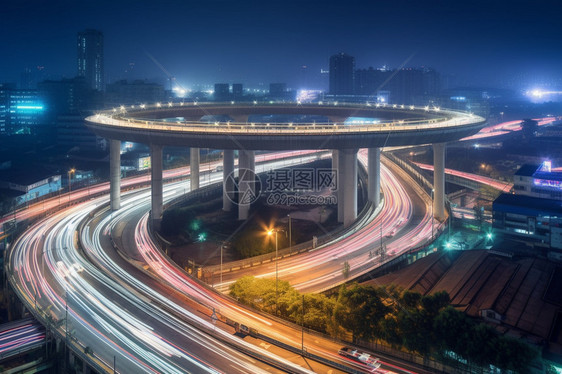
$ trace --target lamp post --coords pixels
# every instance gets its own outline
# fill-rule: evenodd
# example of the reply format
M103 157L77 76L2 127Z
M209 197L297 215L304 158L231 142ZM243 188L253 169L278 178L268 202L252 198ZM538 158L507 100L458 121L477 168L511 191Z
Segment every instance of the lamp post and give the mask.
M304 306L305 308L305 297L303 293L302 298L302 314L301 333L301 353L304 357L304 325L305 311Z
M73 168L72 168L66 173L68 173L69 185L69 201L70 203L71 195L71 176L75 173L75 169Z
M278 312L278 230L269 230L268 232L268 236L274 235L272 234L275 233L275 294L276 295L275 312L276 316Z

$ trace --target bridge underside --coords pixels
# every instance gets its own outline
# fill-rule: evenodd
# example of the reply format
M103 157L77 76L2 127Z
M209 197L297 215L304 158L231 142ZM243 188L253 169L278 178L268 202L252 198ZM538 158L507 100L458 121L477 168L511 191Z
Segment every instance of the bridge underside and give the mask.
M179 146L191 148L191 190L199 188L199 148L225 149L223 161L224 210L232 210L232 180L227 180L227 176L234 170L234 149L239 151L239 168L255 171L254 150L334 150L334 163L337 167L339 180L338 201L339 220L347 227L355 220L357 213L357 152L359 148L368 148L369 200L376 205L380 200L380 149L384 147L429 144L433 144L435 169L434 178L435 195L433 206L435 218L441 220L445 217L444 206L444 164L446 143L475 134L485 125L484 118L456 112L398 107L375 107L367 105L328 106L324 105L234 105L216 104L212 105L170 104L171 106L128 111L123 108L98 116L90 116L85 123L96 134L111 140L111 166L112 184L119 184L120 161L116 153L120 149L115 142L128 141L151 145L153 161L152 180L152 217L157 223L161 219L162 209L162 146ZM323 116L327 121L317 123L295 123L287 122L263 123L248 123L249 116L256 115L308 115ZM348 117L372 118L377 120L358 125L344 123ZM238 204L239 219L246 219L249 215L249 205ZM119 209L118 194L112 189L112 208ZM243 177L238 187L247 192L251 182ZM204 116L216 116L222 120L212 123L201 121ZM172 118L178 121L163 121Z

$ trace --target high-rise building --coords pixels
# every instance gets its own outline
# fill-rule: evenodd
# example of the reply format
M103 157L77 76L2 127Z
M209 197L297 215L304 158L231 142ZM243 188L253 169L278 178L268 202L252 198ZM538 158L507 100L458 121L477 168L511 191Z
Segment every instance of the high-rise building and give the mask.
M48 80L38 83L38 90L39 96L45 104L48 111L47 115L49 122L55 122L57 116L61 114L77 113L88 108L92 103L92 96L85 79L80 77L70 79L54 80Z
M354 78L355 58L344 53L340 53L330 57L329 89L329 93L332 95L354 95Z
M92 110L102 108L101 92L89 89L85 78L79 77L70 79L64 79L57 81L45 81L38 84L39 96L44 103L47 110L46 118L46 125L56 131L56 138L57 144L61 146L74 147L78 147L83 150L86 149L95 149L102 144L97 136L86 127L83 118L93 113Z
M103 41L103 33L99 31L91 29L86 30L78 33L78 41L77 45L78 49L77 57L78 69L78 76L85 78L89 88L100 91L103 91L104 87L104 64Z
M230 99L230 85L227 83L216 83L214 86L214 97L215 101L226 101Z
M239 83L235 83L233 84L232 85L232 92L233 98L234 100L238 100L242 99L244 95L243 88L243 84Z

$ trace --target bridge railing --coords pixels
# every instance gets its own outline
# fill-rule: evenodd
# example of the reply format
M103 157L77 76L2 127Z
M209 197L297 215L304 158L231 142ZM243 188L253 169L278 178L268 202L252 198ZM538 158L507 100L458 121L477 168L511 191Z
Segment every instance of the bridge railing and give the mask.
M101 112L86 119L91 122L123 127L210 133L226 133L230 132L256 134L290 134L311 133L320 134L324 132L335 133L345 133L378 132L404 130L425 130L431 128L440 128L454 126L459 126L485 121L482 117L457 111L443 110L436 107L421 107L398 105L367 104L364 108L370 106L378 108L430 113L434 116L404 120L389 120L381 122L374 120L357 121L350 123L330 121L330 123L320 122L271 122L267 123L231 121L200 121L186 120L168 121L151 118L143 118L137 115L146 108L142 106L131 106L132 113L137 116L133 117L127 117L129 108L122 106L117 110ZM152 109L161 110L176 109L185 103L169 103L168 105L151 107ZM327 109L338 105L345 108L346 104L336 104L334 105L325 105ZM220 108L220 103L214 106Z
M197 122L168 122L153 120L141 120L126 118L116 118L99 115L87 117L88 121L102 124L135 129L144 129L204 133L211 134L236 133L261 135L268 134L308 134L343 134L372 132L405 131L409 130L424 131L430 129L438 129L448 127L457 127L478 122L474 118L464 117L450 118L444 117L430 120L408 121L397 121L363 125L349 125L342 123L325 124L321 123L291 123L282 125L257 123L224 122L212 124Z

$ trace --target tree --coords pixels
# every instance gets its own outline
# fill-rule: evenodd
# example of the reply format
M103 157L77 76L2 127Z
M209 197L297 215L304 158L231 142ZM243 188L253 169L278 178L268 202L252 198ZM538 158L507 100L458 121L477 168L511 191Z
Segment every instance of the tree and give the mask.
M496 356L493 363L496 366L503 369L510 370L521 373L528 372L530 364L535 358L539 356L538 352L527 344L519 340L509 337L501 336L496 339Z
M346 306L345 311L345 315L341 317L342 326L352 332L354 339L358 338L366 340L371 340L382 336L381 322L385 315L390 312L390 308L383 303L380 295L380 291L370 286L363 286L355 283L348 289L344 289L343 296L343 304Z
M399 324L397 320L396 316L388 314L381 322L381 328L382 332L381 337L395 349L400 348L403 344L403 337L399 328Z
M433 327L436 339L436 345L439 351L452 351L461 356L468 359L466 349L467 334L471 327L471 323L463 312L458 311L451 306L448 306L442 310L434 320Z
M468 338L466 341L466 352L469 360L480 366L486 366L495 361L497 345L496 342L496 333L494 329L488 325L483 323L473 324L468 333Z

